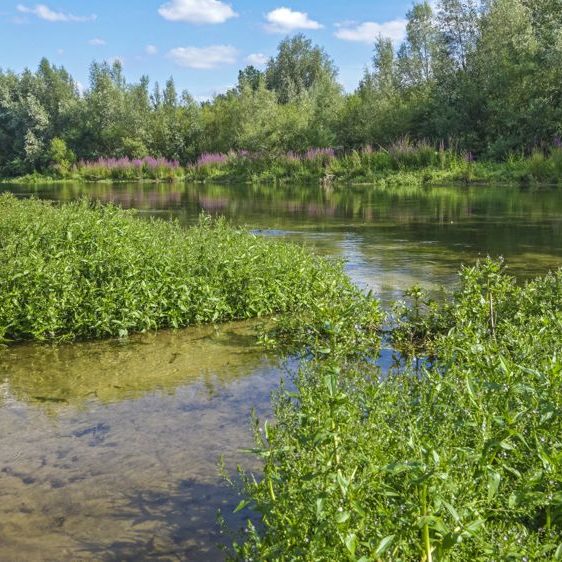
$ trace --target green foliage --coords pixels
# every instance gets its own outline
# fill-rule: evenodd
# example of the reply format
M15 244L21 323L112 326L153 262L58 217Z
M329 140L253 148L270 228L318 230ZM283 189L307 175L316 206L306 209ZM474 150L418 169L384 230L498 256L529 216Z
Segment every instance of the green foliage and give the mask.
M186 230L177 224L156 220L141 220L132 213L83 201L58 207L34 200L20 201L11 196L1 196L0 201L0 340L63 340L125 335L132 332L161 328L176 328L193 324L289 314L310 315L313 310L318 323L323 323L322 312L329 320L331 305L339 310L358 310L360 303L367 302L371 315L364 320L371 325L379 317L376 307L351 284L339 264L314 256L303 247L256 236L244 230L235 229L224 222L202 217L198 226Z
M303 94L311 90L322 80L335 80L336 72L334 63L323 49L312 44L311 40L300 34L284 39L279 45L277 55L269 60L265 74L267 87L276 93L281 104L289 103Z
M50 167L55 174L61 177L65 177L69 173L71 166L75 160L75 155L67 146L66 142L62 139L55 137L50 141L49 153Z
M256 428L256 454L263 459L264 469L261 478L242 473L245 499L240 507L252 507L254 523L249 522L244 542L234 544L233 557L245 560L421 560L425 561L554 560L562 556L562 366L562 270L519 287L504 271L501 263L490 261L462 270L459 290L441 307L432 307L421 341L432 335L434 359L419 370L407 368L383 379L373 361L353 358L353 344L347 335L333 343L339 347L339 357L309 360L294 379L296 390L281 390L275 405L276 423ZM416 308L421 295L415 290L411 333L417 333L424 311Z
M426 141L414 142L405 136L386 148L373 149L369 146L336 155L331 149L310 149L303 153L273 154L265 152L247 153L243 151L236 153L203 155L197 163L186 168L185 175L187 180L198 181L270 183L280 182L367 183L380 186L399 185L439 185L459 183L468 184L560 184L562 180L562 150L557 147L546 153L541 150L534 151L528 158L511 156L506 163L496 163L488 161L474 161L471 153L462 154L453 148L446 148L441 143L437 148Z

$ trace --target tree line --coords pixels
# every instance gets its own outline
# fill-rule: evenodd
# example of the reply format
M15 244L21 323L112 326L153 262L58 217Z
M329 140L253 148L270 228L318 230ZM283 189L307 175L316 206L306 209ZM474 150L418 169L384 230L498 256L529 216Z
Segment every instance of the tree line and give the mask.
M63 67L57 67L44 58L35 72L27 69L20 74L0 70L0 175L13 176L47 169L51 163L70 165L77 160L93 160L103 157L141 158L149 155L187 163L207 152L247 151L272 154L304 151L312 147L338 147L342 149L387 145L402 137L453 146L479 158L502 160L510 155L559 144L562 133L562 0L440 0L434 8L427 2L415 3L407 14L407 37L398 47L382 35L375 41L373 54L355 91L346 94L337 79L337 68L326 51L301 34L284 39L263 71L250 65L239 72L237 86L209 101L199 103L186 91L178 93L173 79L152 86L147 75L135 83L126 82L120 62L91 64L88 87L81 93L75 80Z

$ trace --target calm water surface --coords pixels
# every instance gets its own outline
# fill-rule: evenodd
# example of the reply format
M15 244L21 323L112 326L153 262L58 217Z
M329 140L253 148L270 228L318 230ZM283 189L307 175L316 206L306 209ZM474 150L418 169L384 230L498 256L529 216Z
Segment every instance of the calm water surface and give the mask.
M33 345L13 347L0 352L0 560L223 560L218 544L222 541L214 520L218 509L229 515L238 500L217 475L217 458L223 453L228 467L260 468L241 449L251 446L250 411L253 406L262 417L269 414L269 395L286 371L275 358L266 356L255 344L255 325L245 323L131 337L127 342L98 342L53 348ZM174 217L187 225L195 223L200 211L225 215L268 236L281 236L307 243L323 254L345 258L348 271L356 282L375 291L386 305L415 282L433 290L454 284L459 266L486 255L505 256L512 272L523 279L562 265L562 191L505 188L349 189L326 191L318 188L245 186L68 185L64 186L0 186L19 195L67 201L84 195L138 209L145 215ZM242 520L228 516L234 529Z

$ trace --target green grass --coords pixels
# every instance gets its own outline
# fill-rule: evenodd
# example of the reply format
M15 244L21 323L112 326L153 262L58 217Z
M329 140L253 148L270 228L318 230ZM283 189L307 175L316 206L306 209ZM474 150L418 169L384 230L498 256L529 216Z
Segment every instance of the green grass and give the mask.
M340 263L315 256L304 247L255 235L245 230L232 227L223 220L214 221L203 215L198 226L186 229L173 222L140 219L132 212L84 201L57 206L35 200L19 200L9 195L0 196L0 341L63 340L124 336L132 332L275 315L304 314L309 318L309 327L319 326L315 333L294 333L300 343L329 337L330 331L326 326L333 311L355 323L362 316L366 324L375 323L380 316L376 304L353 286L344 273Z
M280 390L275 402L275 423L256 428L256 454L264 460L263 476L243 475L243 499L238 509L253 508L244 541L233 544L232 558L244 560L363 561L528 561L562 560L562 270L520 287L504 272L500 263L488 261L462 271L460 287L445 303L419 307L407 314L401 309L397 328L403 339L414 333L418 354L432 352L433 360L416 369L408 366L385 378L371 361L356 357L348 336L334 340L331 352L307 362L295 378L295 391ZM426 352L424 342L433 342Z

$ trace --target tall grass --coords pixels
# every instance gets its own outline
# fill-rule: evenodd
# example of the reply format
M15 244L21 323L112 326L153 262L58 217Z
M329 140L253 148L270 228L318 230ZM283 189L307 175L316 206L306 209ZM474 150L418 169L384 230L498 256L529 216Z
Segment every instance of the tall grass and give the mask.
M186 229L177 224L158 220L144 220L113 206L104 206L85 201L57 206L34 200L22 201L6 194L0 197L0 341L41 340L65 340L125 335L131 332L282 314L306 314L310 319L310 336L317 340L326 329L331 311L338 310L341 316L347 315L349 325L374 323L378 317L378 306L353 286L343 272L341 264L317 257L301 246L256 236L245 230L231 227L223 220L214 221L203 215L198 226ZM316 336L312 330L319 325Z
M418 370L407 368L384 378L372 361L348 358L355 351L348 337L334 341L332 351L307 363L295 378L296 391L281 391L276 399L275 424L256 428L256 451L264 463L263 477L243 474L244 490L238 510L251 506L258 525L249 520L244 541L234 544L233 557L242 560L458 561L561 560L562 552L562 271L518 287L498 263L489 261L461 271L461 288L443 305L430 306L432 317L420 341L432 339L433 359ZM405 323L414 322L418 329L424 312L417 309L408 317L401 314L400 327L404 333ZM408 326L406 334L417 331Z
M131 181L147 179L166 181L173 181L183 177L183 171L178 161L171 161L161 158L146 157L141 159L131 159L126 157L124 158L101 158L95 161L80 161L75 168L75 172L81 177L88 181L95 181L108 180L121 181L126 180Z
M447 147L442 143L436 146L424 141L414 142L404 137L387 147L374 148L369 146L349 151L336 151L330 148L312 149L302 153L289 152L285 154L261 154L242 151L225 154L204 154L197 161L186 168L186 179L197 181L299 182L346 182L385 185L411 185L457 183L472 183L559 184L562 180L562 149L555 147L548 151L536 150L530 155L513 155L504 163L477 160L471 152L461 153L453 146Z

